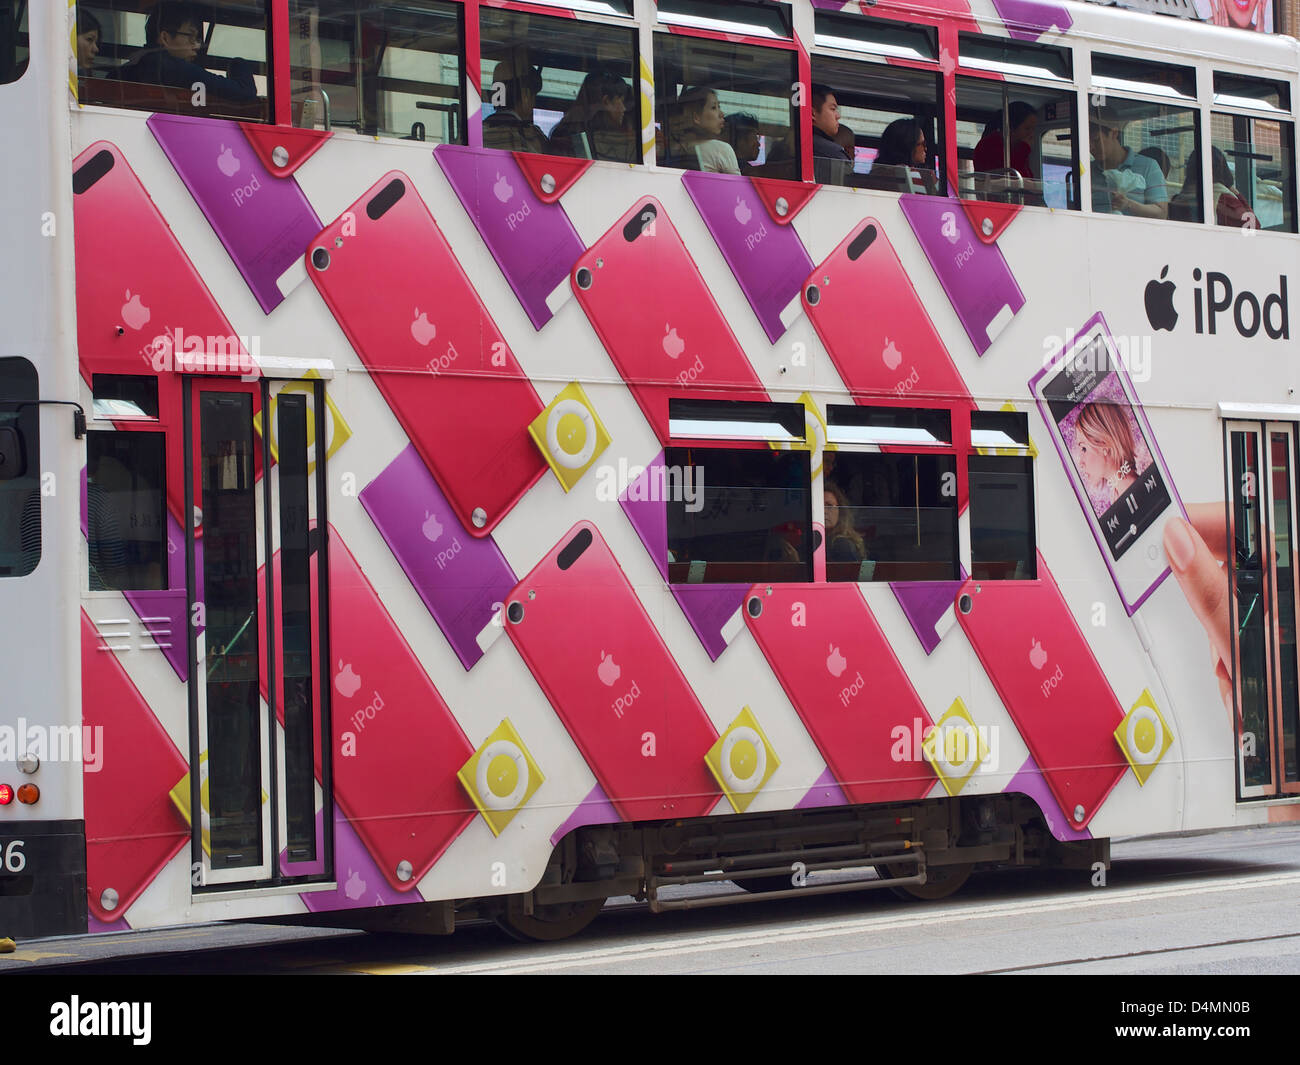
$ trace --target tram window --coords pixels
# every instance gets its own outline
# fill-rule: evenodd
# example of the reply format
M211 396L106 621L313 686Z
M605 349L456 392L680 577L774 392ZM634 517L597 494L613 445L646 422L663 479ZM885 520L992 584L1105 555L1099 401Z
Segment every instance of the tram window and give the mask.
M1077 133L1075 91L1059 91L979 78L959 77L956 84L957 141L960 196L964 198L1052 207L1058 209L1080 209L1077 180Z
M640 161L640 115L635 85L637 68L636 31L630 28L483 7L480 16L481 56L480 84L483 103L483 145L489 148L633 163Z
M959 579L956 456L950 453L909 454L838 451L824 451L825 479L826 574L829 581L915 581Z
M158 381L157 376L94 374L92 383L93 397L93 414L95 418L130 419L157 419L159 414Z
M1200 144L1198 112L1195 108L1117 98L1108 94L1105 105L1089 107L1089 148L1092 166L1092 208L1094 212L1194 222L1202 221L1199 175Z
M1069 49L1054 46L1014 42L1006 39L973 34L959 34L959 53L961 65L966 68L984 70L994 74L1066 81L1071 81L1073 72L1072 55Z
M826 143L825 130L814 110L814 178L822 183L844 184L895 192L938 193L939 135L942 131L940 73L819 56L814 59L813 80L832 89L838 108L838 132L832 139L850 155L851 162L839 167L831 149L819 150Z
M28 0L0 0L0 84L10 83L19 79L28 67L30 48L28 24Z
M657 18L660 23L750 36L791 39L793 35L792 14L787 5L751 0L657 0Z
M1213 103L1218 106L1240 107L1289 113L1291 108L1290 88L1288 82L1215 72L1213 83L1214 92Z
M23 358L0 358L0 577L23 577L34 571L41 558L41 528L39 392L37 372L31 362Z
M407 0L397 5L376 0L290 0L291 99L294 125L310 128L347 129L373 136L391 137L435 143L465 143L465 113L462 58L463 32L461 5L435 0Z
M88 6L78 5L77 65L80 101L157 112L199 115L269 122L269 56L266 3L255 0L212 0L201 4L172 0L102 0ZM90 30L98 30L91 48Z
M1034 485L1026 414L1007 411L973 411L971 415L971 445L985 453L968 456L969 511L972 575L976 580L1036 579L1036 559L1034 521Z
M1139 60L1118 56L1094 53L1092 57L1092 95L1101 104L1112 90L1123 92L1138 92L1150 95L1195 101L1197 97L1194 68Z
M161 590L167 588L167 559L164 460L164 433L93 431L87 434L87 477L86 506L90 590Z
M799 147L792 88L797 82L797 52L790 50L767 48L660 33L655 39L656 138L658 163L675 168L796 179L799 175ZM758 134L756 145L751 134L733 122L738 144L728 143L726 116L737 113L753 116Z
M1290 233L1296 232L1295 194L1295 172L1292 146L1294 134L1294 123L1215 112L1211 118L1211 144L1214 214L1217 225L1239 228L1257 228Z
M807 582L812 580L811 485L809 454L805 451L774 451L766 447L751 449L667 448L664 493L666 497L669 583Z

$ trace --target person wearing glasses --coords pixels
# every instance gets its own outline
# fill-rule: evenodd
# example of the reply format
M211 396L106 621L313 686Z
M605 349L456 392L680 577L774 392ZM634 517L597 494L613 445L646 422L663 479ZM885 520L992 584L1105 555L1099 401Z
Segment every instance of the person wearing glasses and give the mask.
M202 17L192 4L161 0L148 15L145 31L146 41L145 49L119 71L120 80L190 89L201 83L213 97L226 101L251 101L258 97L250 63L237 57L230 61L229 77L223 77L212 73L199 63L202 38Z

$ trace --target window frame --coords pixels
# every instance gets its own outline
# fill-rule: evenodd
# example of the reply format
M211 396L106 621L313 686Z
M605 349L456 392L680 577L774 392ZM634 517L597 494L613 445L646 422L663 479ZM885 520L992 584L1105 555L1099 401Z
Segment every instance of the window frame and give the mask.
M175 520L168 506L167 495L167 471L170 460L169 447L173 444L166 426L157 418L137 418L128 423L119 423L107 418L95 418L88 421L86 436L86 457L82 487L87 494L86 502L88 507L90 440L93 434L106 435L113 433L125 435L142 433L156 437L160 450L160 465L158 471L158 489L162 527L160 533L162 550L160 561L161 588L92 588L90 581L90 534L88 509L86 517L87 524L80 541L81 564L80 569L81 596L88 599L103 598L120 598L126 595L184 591L171 586L169 567L169 521Z
M1038 453L1029 431L1029 412L1016 409L1008 410L1004 408L996 411L972 409L966 422L969 434L967 438L969 445L964 457L964 471L967 489L967 511L964 531L963 566L972 579L997 582L1008 581L1024 582L1040 580L1037 564L1039 549L1039 472ZM1034 570L1033 577L992 578L975 576L973 516L971 502L972 492L970 475L972 461L978 459L998 459L1002 458L1029 462L1031 560ZM1025 440L1024 444L992 445L976 444L974 440L976 414L1015 414L1025 420Z
M1209 101L1202 106L1204 111L1203 126L1209 133L1202 137L1202 168L1212 166L1212 150L1214 146L1214 116L1273 122L1282 127L1289 127L1290 169L1289 177L1291 230L1261 230L1294 237L1300 230L1300 193L1297 189L1297 179L1300 174L1300 166L1297 162L1297 129L1298 123L1294 87L1291 92L1291 106L1286 109L1217 103L1214 80L1219 75L1267 81L1280 80L1290 88L1293 84L1285 79L1259 78L1258 71L1248 73L1226 70L1216 64L1210 72ZM1217 225L1215 206L1210 196L1205 196L1204 211L1205 223L1217 230L1226 228Z

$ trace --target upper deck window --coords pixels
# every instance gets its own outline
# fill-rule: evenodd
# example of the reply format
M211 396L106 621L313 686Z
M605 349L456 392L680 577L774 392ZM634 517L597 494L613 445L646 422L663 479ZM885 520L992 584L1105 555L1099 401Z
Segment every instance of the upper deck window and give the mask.
M1071 81L1073 74L1071 52L1067 48L1014 42L1004 39L972 34L960 34L959 39L960 64L965 68L979 70L1014 77L1028 77L1052 80Z
M826 12L819 10L815 14L815 43L817 47L856 52L887 58L905 59L917 62L937 62L939 58L937 30L930 27L910 25L888 20L871 19Z
M1118 56L1094 53L1092 57L1092 86L1099 103L1106 90L1141 93L1146 95L1196 101L1195 68L1139 60Z
M483 7L480 16L481 56L480 84L483 107L483 145L488 148L632 163L641 161L639 99L633 88L637 72L636 30L627 27Z
M407 0L397 5L374 0L290 0L291 95L295 125L317 128L349 129L365 134L439 143L465 143L462 60L462 7L440 0Z
M1282 81L1215 72L1214 77L1214 95L1213 102L1215 106L1247 108L1255 110L1273 111L1289 114L1291 108L1290 85Z
M661 24L750 36L789 39L793 36L792 19L789 7L782 4L751 2L747 0L728 1L718 0L659 0L657 7L658 20Z
M658 34L655 38L655 68L657 161L662 165L681 169L797 179L799 156L794 87L797 83L797 53L789 48L756 46L674 34Z
M77 46L78 88L81 101L158 112L269 121L267 4L242 0L215 0L202 4L164 0L152 4L144 0L105 0L91 5L78 5Z
M10 83L20 78L27 68L30 50L28 23L28 0L0 0L0 84Z

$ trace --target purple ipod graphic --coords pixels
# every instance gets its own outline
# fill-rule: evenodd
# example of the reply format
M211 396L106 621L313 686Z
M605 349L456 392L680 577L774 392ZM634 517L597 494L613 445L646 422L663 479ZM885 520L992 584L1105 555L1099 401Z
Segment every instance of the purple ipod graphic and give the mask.
M1025 298L997 246L983 243L975 233L960 200L916 194L904 194L900 199L901 208L978 354L982 356L1025 304Z
M280 284L281 276L301 261L311 241L323 226L294 177L278 178L265 168L237 122L207 118L153 114L146 123L212 227L265 313L274 310L297 282Z
M787 326L782 321L782 312L793 300L797 302L802 284L815 266L792 226L777 224L770 216L749 179L745 177L701 172L686 172L682 182L710 231L770 341L774 343L785 333Z
M408 445L360 494L361 501L407 576L446 637L465 669L469 671L484 654L476 638L493 620L494 607L499 607L518 580L493 539L469 537L414 447Z
M662 450L637 478L632 480L620 498L621 505L664 580L668 581L666 486L664 455ZM729 638L725 631L730 621L740 609L749 584L670 584L669 588L710 658L715 661L728 646Z
M538 197L509 152L440 144L434 151L434 156L536 330L540 330L554 314L547 300L562 284L564 299L568 294L567 280L572 266L586 249L560 203L547 204Z
M1035 0L994 0L994 7L1006 25L1009 35L1014 39L1031 42L1036 41L1045 33L1053 29L1063 33L1072 26L1072 17L1063 6L1052 3L1042 3Z
M890 587L927 655L931 654L941 641L942 635L938 630L938 624L943 616L952 606L955 598L968 577L964 566L959 568L962 579L953 581L909 582L893 582Z

